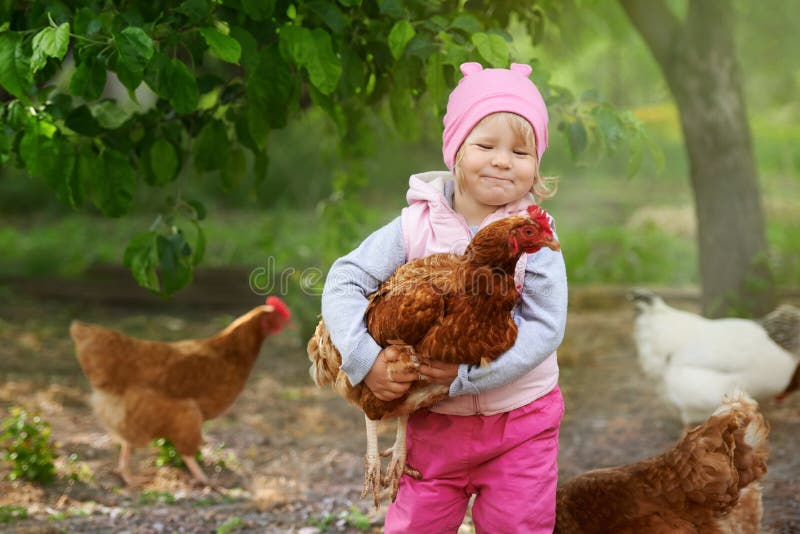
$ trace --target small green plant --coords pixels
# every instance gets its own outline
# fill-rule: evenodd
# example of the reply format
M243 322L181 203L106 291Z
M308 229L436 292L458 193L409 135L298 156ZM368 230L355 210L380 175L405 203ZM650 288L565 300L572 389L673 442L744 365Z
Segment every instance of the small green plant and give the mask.
M361 531L365 532L369 530L371 526L371 522L368 516L363 513L354 506L351 506L348 510L344 510L336 514L332 513L328 513L321 517L310 520L310 525L316 528L323 532L327 532L336 523L342 522Z
M10 505L0 506L0 524L6 523L10 523L27 518L28 516L27 510L23 507Z
M244 525L243 520L237 516L233 516L220 525L216 530L216 534L228 534L236 530Z
M328 513L323 516L316 518L312 518L309 522L311 526L316 528L323 532L327 532L328 530L333 524L336 518L336 515L332 513Z
M80 462L80 457L76 454L72 452L67 459L65 469L67 478L75 482L88 483L94 478L94 473L90 467L84 462Z
M176 500L175 496L168 492L162 491L144 490L139 497L139 504L145 505L156 504L169 504L167 505L175 504Z
M175 447L170 440L163 438L157 438L153 443L159 450L154 464L159 467L167 466L180 467L186 467L180 455ZM202 456L199 450L194 457L200 463L202 463Z
M340 518L345 519L347 524L361 531L365 531L369 530L371 523L368 516L359 510L355 506L351 506L348 511L344 511L339 514Z
M4 445L5 452L3 458L12 464L9 480L16 480L20 478L34 482L47 483L52 482L55 478L54 458L57 456L50 441L51 432L49 424L36 415L31 415L19 407L13 407L9 416L3 422L0 436L0 440Z

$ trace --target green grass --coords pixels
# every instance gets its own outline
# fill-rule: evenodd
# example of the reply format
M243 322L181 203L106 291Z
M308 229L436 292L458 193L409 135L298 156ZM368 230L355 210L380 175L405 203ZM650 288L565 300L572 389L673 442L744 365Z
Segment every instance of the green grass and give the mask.
M625 283L684 284L697 282L694 240L681 237L670 230L653 225L626 226L627 219L641 206L641 193L610 193L607 181L605 191L602 184L584 184L577 193L565 185L559 196L545 205L556 217L571 282L580 284ZM348 236L336 236L335 224L323 225L314 212L282 210L266 213L247 211L211 214L203 224L208 244L202 267L236 267L271 269L286 273L289 286L296 286L313 268L324 274L332 261L358 243L358 235L365 236L396 213L395 209L368 215ZM94 264L120 264L128 238L149 225L149 218L134 216L116 220L103 219L82 214L71 214L60 218L40 217L34 221L11 218L0 219L0 277L19 276L78 276ZM798 202L775 215L768 210L767 236L771 251L771 263L778 285L795 286L800 280L800 267L796 252L800 237L800 206ZM648 183L643 189L654 198L680 198L658 192L669 187ZM679 209L683 203L672 204Z

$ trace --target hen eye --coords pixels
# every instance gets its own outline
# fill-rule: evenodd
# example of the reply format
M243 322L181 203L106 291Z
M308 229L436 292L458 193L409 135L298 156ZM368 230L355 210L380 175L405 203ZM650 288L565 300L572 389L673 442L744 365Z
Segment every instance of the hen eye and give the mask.
M530 228L526 228L525 231L525 235L530 236L532 236L534 233L532 229Z

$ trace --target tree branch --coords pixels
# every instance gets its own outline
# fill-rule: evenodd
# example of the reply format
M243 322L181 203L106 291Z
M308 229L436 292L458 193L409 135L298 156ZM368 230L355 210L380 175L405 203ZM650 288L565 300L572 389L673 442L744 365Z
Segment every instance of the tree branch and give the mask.
M622 7L633 24L642 36L658 62L666 72L672 62L672 50L676 40L681 38L683 31L683 26L676 16L671 12L664 0L619 0Z

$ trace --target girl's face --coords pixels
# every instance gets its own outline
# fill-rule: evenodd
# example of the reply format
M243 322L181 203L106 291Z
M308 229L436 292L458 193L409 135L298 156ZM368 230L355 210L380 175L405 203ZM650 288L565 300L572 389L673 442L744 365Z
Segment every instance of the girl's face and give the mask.
M502 116L491 116L473 129L463 143L460 170L459 193L463 200L488 213L492 212L498 207L520 199L530 191L534 183L537 165L535 147L516 134L509 123L509 119Z

